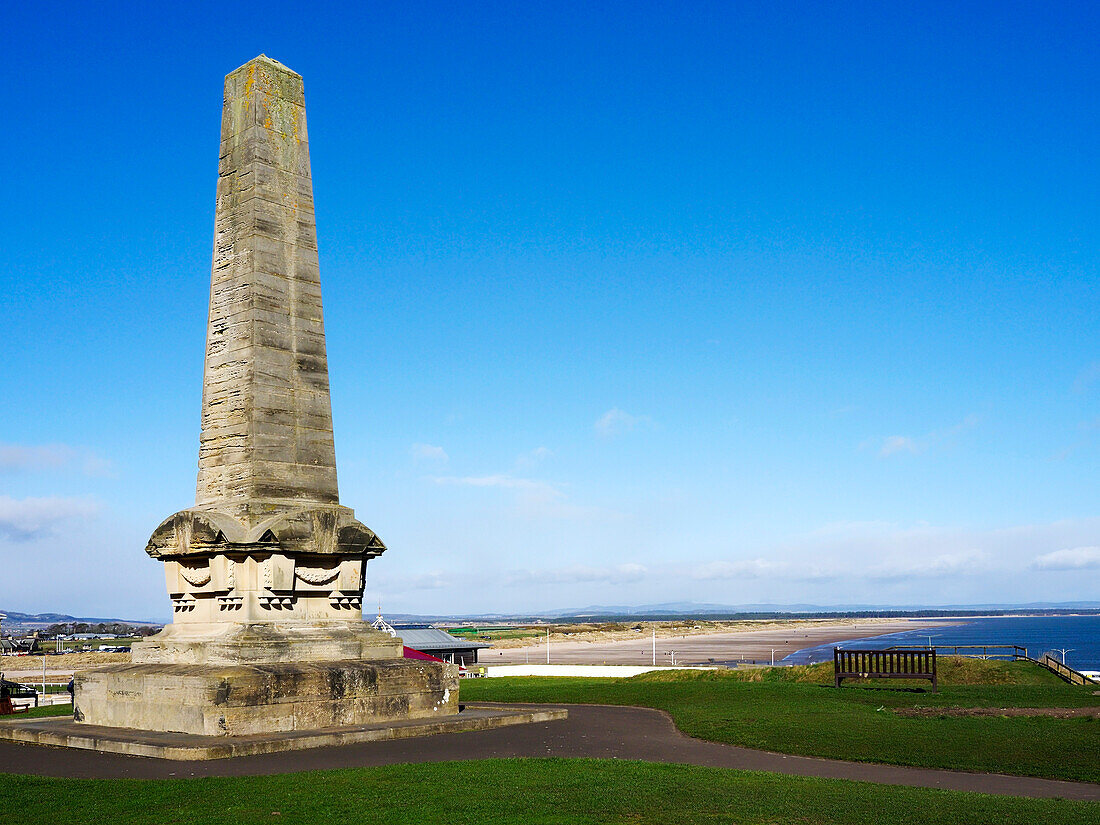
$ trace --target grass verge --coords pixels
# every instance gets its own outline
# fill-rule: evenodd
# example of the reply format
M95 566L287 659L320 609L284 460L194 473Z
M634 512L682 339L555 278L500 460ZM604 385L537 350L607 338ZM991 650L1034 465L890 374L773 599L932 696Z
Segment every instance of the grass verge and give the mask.
M929 822L976 823L1041 822L1048 825L1096 821L1100 803L1015 798L676 765L600 760L530 759L405 765L273 776L150 781L57 779L0 775L0 810L18 822L83 821L125 822L131 825L257 823L369 822L374 823L672 823L808 823L924 825Z
M832 687L832 663L810 667L760 669L748 671L658 672L627 679L520 677L471 680L462 684L463 701L620 704L651 707L668 711L682 732L702 739L779 752L860 761L1100 782L1100 722L1090 718L921 716L905 718L891 712L896 708L931 707L1080 707L1100 704L1091 691L1073 687L1029 663L943 659L940 689L935 695L923 687L885 683Z
M59 716L72 716L73 710L71 704L63 704L59 705L46 705L8 716L0 717L0 725L7 721L15 721L32 718Z

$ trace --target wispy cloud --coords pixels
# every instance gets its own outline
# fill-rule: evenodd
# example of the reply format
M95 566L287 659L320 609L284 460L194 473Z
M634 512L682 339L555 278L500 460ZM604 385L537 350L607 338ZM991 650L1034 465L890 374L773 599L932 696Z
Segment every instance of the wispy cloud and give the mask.
M89 477L102 477L110 474L112 469L109 461L86 449L76 448L63 444L31 445L4 443L0 445L0 472L26 472L75 471Z
M1100 429L1100 417L1079 422L1079 429L1083 434L1083 436L1070 445L1059 450L1052 455L1051 459L1057 461L1061 461L1065 460L1077 452L1091 447L1093 443L1093 433Z
M450 459L443 447L422 443L414 443L410 449L410 453L416 461L423 461L445 463Z
M979 550L965 550L960 552L931 555L927 554L892 558L866 567L862 571L854 569L847 572L851 575L862 575L871 580L890 580L978 574L989 569L989 554Z
M1100 361L1092 363L1079 373L1074 382L1072 388L1075 393L1083 393L1091 387L1091 385L1100 380Z
M858 410L860 408L856 405L846 405L829 411L829 416L833 418L840 418L848 415Z
M25 540L56 533L69 523L94 517L101 507L93 500L88 498L73 498L53 497L17 499L0 494L0 536L16 540Z
M688 572L689 577L698 581L727 580L758 580L769 579L806 582L832 579L842 574L841 571L816 564L804 564L760 558L728 561L721 560L709 562L692 567Z
M965 551L956 553L944 553L933 555L897 556L876 562L870 562L864 557L839 557L828 563L797 561L779 561L761 557L741 560L718 560L694 566L687 571L690 578L699 581L726 580L778 580L796 582L820 582L842 578L879 581L975 574L987 569L989 557L982 551Z
M612 584L621 584L639 581L645 577L647 570L645 566L635 563L626 563L610 567L578 565L553 569L530 569L510 571L505 578L505 583L509 585L569 584L600 582Z
M634 415L617 408L612 408L603 414L594 424L594 428L598 435L608 438L634 431L652 428L653 420L647 415Z
M0 468L5 470L34 471L53 469L64 466L71 461L75 455L75 451L70 447L58 444L48 445L34 445L0 444Z
M508 474L495 474L480 476L434 476L429 478L435 484L489 488L498 488L544 492L556 496L561 495L561 491L548 482L512 476Z
M567 521L597 523L621 522L627 518L623 513L602 507L576 503L569 500L561 485L547 481L522 477L503 473L481 476L430 476L427 480L439 485L443 485L515 491L515 514L528 521Z
M1100 569L1100 546L1083 546L1059 550L1044 554L1035 558L1030 567L1035 570L1054 571L1067 571Z
M877 448L877 456L882 459L903 454L918 455L952 440L977 426L981 419L972 413L956 424L933 431L921 436L894 435L867 439L860 445L860 449Z
M516 465L517 469L526 470L532 469L540 465L548 458L553 455L553 451L543 445L519 455L516 460Z
M787 566L776 562L761 558L733 561L718 560L698 565L690 570L691 578L702 581L717 580L746 579L756 579L774 576L781 577L787 577Z
M885 458L895 454L904 452L915 454L922 452L913 439L907 436L902 436L896 435L885 438L878 452L879 458Z
M402 589L411 590L437 590L455 586L456 578L442 571L433 571L427 573L411 576L396 582Z

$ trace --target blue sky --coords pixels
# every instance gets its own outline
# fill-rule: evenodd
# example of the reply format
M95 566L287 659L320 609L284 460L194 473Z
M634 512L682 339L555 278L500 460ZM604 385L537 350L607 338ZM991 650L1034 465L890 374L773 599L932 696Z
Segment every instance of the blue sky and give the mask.
M369 570L368 597L392 612L524 611L586 605L664 602L971 603L1100 598L1100 361L1098 303L1098 14L1093 4L528 3L299 5L215 3L170 10L144 4L16 6L2 12L5 113L0 162L6 193L0 236L7 357L0 373L0 609L166 618L161 568L142 549L160 519L193 503L222 76L262 51L305 76L341 496L391 547Z

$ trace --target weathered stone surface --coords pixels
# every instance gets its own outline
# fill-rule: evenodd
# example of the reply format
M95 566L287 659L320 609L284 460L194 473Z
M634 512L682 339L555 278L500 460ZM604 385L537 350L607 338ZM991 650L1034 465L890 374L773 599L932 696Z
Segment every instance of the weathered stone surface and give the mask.
M132 660L136 663L223 665L260 663L300 663L350 660L371 661L403 658L402 640L376 630L361 621L315 623L299 621L276 623L239 624L224 621L201 624L180 623L169 625L165 630L133 649Z
M163 563L174 621L153 637L132 645L133 665L79 672L75 681L76 717L91 725L234 736L456 714L458 673L449 665L404 661L402 641L361 622L366 561L386 551L382 540L339 503L302 77L262 55L227 76L225 83L196 498L195 506L170 516L153 533L145 550Z
M302 77L262 55L229 74L225 79L199 455L195 506L170 516L153 532L146 549L150 555L163 561L176 624L203 625L219 622L330 621L336 623L359 619L366 562L386 550L382 541L339 502Z
M248 518L254 500L300 507L307 503L336 504L338 496L327 365L302 77L274 61L261 56L227 76L225 84L214 249L196 505L216 505L221 511ZM259 428L273 418L283 418L286 430L264 440Z
M410 738L444 733L467 732L521 724L547 722L567 718L567 710L560 708L467 708L459 714L423 719L409 719L332 728L264 733L241 737L213 736L90 725L63 718L16 720L0 723L0 740L4 740L55 747L64 747L172 760L208 760L347 745L359 743Z
M90 725L171 731L212 736L240 736L280 731L310 730L361 724L365 720L380 722L448 715L458 713L458 667L413 660L394 659L373 662L347 661L222 666L123 664L82 671L76 675L75 718Z

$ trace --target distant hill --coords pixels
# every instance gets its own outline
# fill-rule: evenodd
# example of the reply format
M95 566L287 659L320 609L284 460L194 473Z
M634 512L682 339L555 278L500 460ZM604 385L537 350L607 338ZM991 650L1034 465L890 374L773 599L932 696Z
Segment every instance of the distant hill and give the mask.
M712 619L819 618L838 617L923 617L993 615L1024 613L1049 615L1100 612L1100 601L1040 602L1022 604L918 605L883 605L863 604L841 605L787 604L752 604L730 605L688 602L677 602L641 605L602 605L548 610L536 613L396 614L386 617L396 621L485 621L502 622L554 621L591 622L643 620Z
M126 624L134 626L158 626L165 623L145 620L91 617L76 617L65 614L51 613L30 614L0 609L0 614L5 616L2 621L2 625L4 633L26 633L36 630L40 630L55 624L75 623L96 624Z
M734 605L688 602L675 602L639 605L594 605L526 613L470 613L385 614L390 622L419 623L436 621L459 622L593 622L700 619L721 620L781 618L874 617L896 618L1015 614L1052 615L1076 613L1100 613L1100 601L1038 602L1022 604L915 605L880 605L866 604L834 605L757 603ZM30 614L0 609L0 614L6 614L3 624L4 631L17 634L45 628L53 624L68 623L104 624L119 623L137 626L162 625L167 622L116 618L80 617L57 613ZM369 622L374 617L367 615L364 619Z

